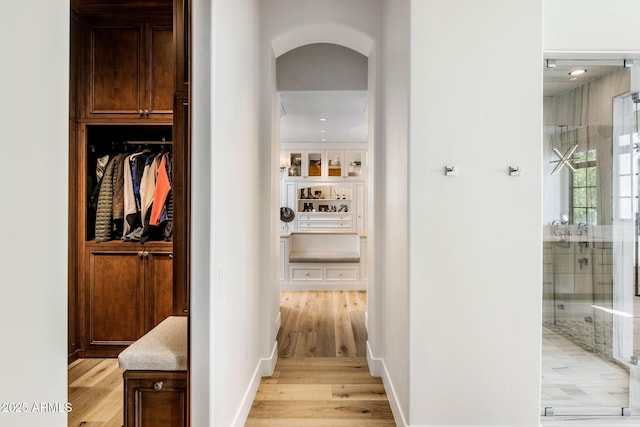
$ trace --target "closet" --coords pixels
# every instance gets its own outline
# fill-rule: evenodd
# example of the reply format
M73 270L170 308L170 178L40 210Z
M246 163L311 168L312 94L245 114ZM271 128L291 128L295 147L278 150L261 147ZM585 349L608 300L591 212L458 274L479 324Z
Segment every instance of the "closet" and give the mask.
M126 347L170 315L188 315L188 293L189 171L188 0L72 0L71 5L71 53L69 213L69 360L81 357L115 357Z

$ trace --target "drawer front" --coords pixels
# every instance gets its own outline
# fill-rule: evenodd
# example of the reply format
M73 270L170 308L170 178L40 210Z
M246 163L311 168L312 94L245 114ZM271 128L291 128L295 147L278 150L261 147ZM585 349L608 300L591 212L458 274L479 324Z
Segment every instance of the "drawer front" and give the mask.
M358 280L358 268L355 267L351 268L337 268L331 267L326 269L326 280L347 281L354 281Z
M301 220L298 225L299 229L352 229L352 223L350 220L340 221L329 221L307 220Z
M340 214L314 213L311 214L303 213L298 216L300 221L320 221L337 222L352 221L352 214Z
M322 280L322 268L303 268L291 267L291 280Z

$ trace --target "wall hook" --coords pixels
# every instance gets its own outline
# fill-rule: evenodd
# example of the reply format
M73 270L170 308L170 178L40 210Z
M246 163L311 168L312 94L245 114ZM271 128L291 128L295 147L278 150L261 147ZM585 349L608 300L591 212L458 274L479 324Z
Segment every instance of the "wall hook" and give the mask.
M445 166L445 175L448 176L455 176L457 173L455 166Z
M512 176L519 176L520 174L520 167L518 166L509 166L509 175Z

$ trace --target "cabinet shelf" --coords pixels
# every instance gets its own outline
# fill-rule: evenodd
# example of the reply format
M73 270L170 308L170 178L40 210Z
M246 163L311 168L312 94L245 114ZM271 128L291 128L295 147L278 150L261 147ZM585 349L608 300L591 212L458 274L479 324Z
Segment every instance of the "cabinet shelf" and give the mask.
M317 199L313 199L299 198L298 201L308 202L319 201L317 202L328 201L334 201L343 202L341 201L349 202L352 200L350 199L342 199L331 198Z

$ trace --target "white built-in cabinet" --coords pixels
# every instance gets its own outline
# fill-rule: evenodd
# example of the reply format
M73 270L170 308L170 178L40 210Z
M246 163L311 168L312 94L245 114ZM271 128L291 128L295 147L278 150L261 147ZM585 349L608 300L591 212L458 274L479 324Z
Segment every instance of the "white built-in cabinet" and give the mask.
M366 152L363 150L348 150L334 149L330 150L298 149L294 148L285 152L282 157L287 159L288 167L286 171L286 177L290 179L315 180L339 180L343 179L356 180L360 180L364 179L366 159Z
M281 248L280 279L283 288L296 289L364 289L366 280L366 163L367 153L365 144L334 144L282 144L281 160L282 164L281 185L281 207L288 207L295 212L295 218L290 222L280 221ZM350 233L360 235L361 256L359 263L289 263L289 237L293 233Z

